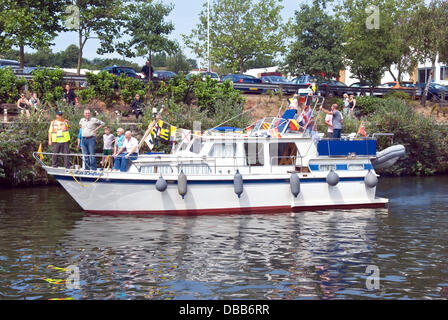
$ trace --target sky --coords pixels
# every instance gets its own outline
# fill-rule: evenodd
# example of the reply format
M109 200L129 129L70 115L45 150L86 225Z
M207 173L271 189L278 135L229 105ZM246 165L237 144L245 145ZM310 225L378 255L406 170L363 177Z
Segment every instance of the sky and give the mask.
M203 4L207 0L162 0L162 2L167 4L171 3L174 4L174 8L167 20L171 20L176 28L170 36L171 39L178 41L187 57L195 59L197 58L189 49L185 47L180 34L189 34L195 27L199 20L199 13L201 12ZM74 32L61 33L53 42L56 44L51 49L55 52L63 51L71 44L78 45L78 41L77 34ZM118 53L99 56L96 52L99 45L99 41L95 39L91 39L87 41L84 51L83 57L87 59L100 58L122 58ZM282 11L283 22L294 16L294 12L299 8L300 3L309 2L313 1L299 0L283 0L282 3L284 7ZM126 58L128 60L139 63L140 65L144 65L144 58L136 58L132 59Z

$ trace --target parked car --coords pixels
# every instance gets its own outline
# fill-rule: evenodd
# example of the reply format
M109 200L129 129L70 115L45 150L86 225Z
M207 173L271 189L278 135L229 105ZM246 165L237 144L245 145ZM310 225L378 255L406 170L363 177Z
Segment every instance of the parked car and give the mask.
M448 88L439 84L435 83L430 83L428 90L427 97L427 99L433 101L437 101L441 100L441 96L443 95L445 96L445 100L448 100ZM424 83L420 83L416 85L421 89L421 94L423 94L426 84Z
M262 80L255 77L254 76L237 74L230 74L223 77L222 76L222 81L230 80L232 83L253 84L262 84L263 82ZM249 87L251 86L244 88L237 88L235 89L240 90L246 93L263 93L265 89L254 87Z
M187 74L186 79L189 80L192 76L196 75L201 76L203 81L205 81L206 77L208 76L212 79L219 81L221 81L221 80L218 74L214 72L210 72L206 71L204 72L191 72Z
M366 90L361 94L360 92L355 92L357 91L353 90L353 94L360 96L361 95L369 96L371 95L370 90L370 85L366 83L360 82L355 82L348 87L353 88L361 88ZM373 91L373 96L381 96L384 94L382 93ZM381 86L376 86L373 88L379 87Z
M327 86L331 87L330 88L329 95L331 97L342 97L344 93L349 93L350 89L346 84L340 81L332 80L327 80L320 83L319 84L319 91L321 95L325 96L327 90Z
M310 85L317 82L317 80L315 76L307 75L302 75L302 76L295 78L292 80L291 81L292 84L305 85Z
M175 72L163 70L156 70L158 71L154 71L153 76L154 79L162 80L165 81L170 79L176 76L177 75Z
M112 67L107 67L102 69L101 71L106 71L114 75L119 77L122 74L124 74L129 77L136 78L140 78L137 74L135 70L129 67L124 67L114 66L110 66Z
M386 88L401 89L405 89L415 87L415 86L412 82L406 81L401 82L397 81L390 81L392 82L387 82L381 85L381 87Z
M280 85L281 84L292 84L290 81L285 78L281 76L263 76L259 78L261 79L263 83L270 84ZM289 93L293 93L297 91L295 88L291 88L285 87L283 88L283 92ZM274 89L273 91L278 91L278 89Z
M27 67L23 69L23 73L26 74L32 74L32 71L39 69L42 70L46 69L47 70L55 70L55 68L47 67L42 67L38 66L40 67Z
M20 67L20 63L18 61L5 59L0 59L0 68L12 67L10 68L15 69L21 68Z

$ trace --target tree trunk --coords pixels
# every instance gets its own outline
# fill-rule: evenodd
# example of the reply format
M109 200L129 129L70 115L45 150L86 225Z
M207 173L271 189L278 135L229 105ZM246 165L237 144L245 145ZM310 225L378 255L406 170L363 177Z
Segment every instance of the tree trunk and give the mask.
M397 81L397 79L393 73L389 65L388 70L393 79L393 81Z
M432 62L432 68L428 78L427 81L424 91L422 94L421 103L421 104L424 108L426 106L427 96L429 90L429 86L432 80L435 68L435 59L433 59Z
M244 61L241 59L239 60L240 74L243 74L244 72Z
M24 45L21 43L19 47L19 57L20 67L23 71L24 67Z

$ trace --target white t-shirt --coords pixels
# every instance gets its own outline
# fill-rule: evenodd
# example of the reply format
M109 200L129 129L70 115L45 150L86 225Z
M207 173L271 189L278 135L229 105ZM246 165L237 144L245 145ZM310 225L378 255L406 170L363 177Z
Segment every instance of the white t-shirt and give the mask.
M332 125L332 120L333 116L331 114L327 114L325 118L326 123L328 120ZM333 132L333 128L332 126L328 126L328 128L327 132L331 133Z
M138 153L139 152L138 148L138 144L139 144L136 138L132 137L131 138L130 140L129 140L125 138L122 146L125 148L126 153L129 153L135 146L137 147L134 152L134 153Z

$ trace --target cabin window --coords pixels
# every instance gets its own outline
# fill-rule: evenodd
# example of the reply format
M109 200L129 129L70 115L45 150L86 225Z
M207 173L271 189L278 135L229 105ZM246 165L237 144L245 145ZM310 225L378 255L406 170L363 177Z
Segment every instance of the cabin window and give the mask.
M254 166L263 166L264 164L264 148L262 143L245 143L244 146L245 152L245 156L247 165Z
M202 139L194 139L191 144L190 151L190 152L198 154L200 153L204 144L201 140Z
M236 156L236 151L237 147L236 143L215 143L212 147L209 153L210 158L211 157L220 158L232 158Z
M295 165L298 152L296 144L291 142L290 143L284 142L286 143L273 143L269 144L269 150L271 165L282 166Z
M363 171L364 169L364 164L349 164L348 166L348 170L351 171Z
M325 171L336 170L336 165L332 164L322 164L320 165L319 166L319 171Z
M186 175L204 175L211 174L211 170L209 166L207 164L201 163L199 164L184 164L179 166L179 172L182 171Z
M168 165L144 165L139 168L140 173L149 174L159 173L162 174L171 174L173 173L173 169Z

